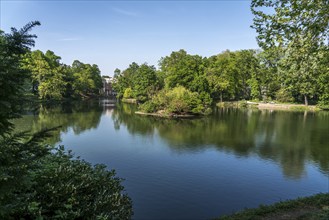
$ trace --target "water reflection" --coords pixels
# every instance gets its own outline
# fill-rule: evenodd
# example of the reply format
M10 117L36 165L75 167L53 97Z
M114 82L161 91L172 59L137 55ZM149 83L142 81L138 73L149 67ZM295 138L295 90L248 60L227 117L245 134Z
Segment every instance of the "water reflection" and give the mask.
M15 131L19 132L22 131L31 131L31 134L47 128L52 128L60 126L60 128L52 133L54 135L44 141L51 145L53 145L61 141L60 136L62 131L66 133L69 129L73 130L74 134L78 135L83 132L92 129L96 129L99 125L103 109L97 102L92 101L88 102L75 102L65 103L53 105L47 105L41 104L37 107L32 110L25 112L25 114L22 118L14 120L13 121L15 125Z
M300 179L305 173L305 163L310 162L316 163L321 170L328 176L329 170L329 160L327 136L328 132L329 118L328 112L310 113L306 114L298 112L280 112L280 111L225 109L215 108L213 116L190 120L179 120L159 119L150 117L135 115L135 106L131 105L121 104L113 111L112 118L115 123L116 129L120 129L120 125L125 125L131 134L148 135L152 135L156 132L162 139L166 141L172 150L178 153L187 153L205 150L210 147L214 147L221 151L229 152L241 157L247 157L257 155L263 159L270 160L277 162L281 167L285 176L289 178Z
M60 142L61 132L67 133L70 128L76 135L91 129L97 129L100 122L102 114L110 115L115 129L119 130L124 126L131 135L152 136L156 135L166 142L172 151L179 154L199 152L212 148L230 153L240 157L252 157L256 155L262 159L274 161L279 164L285 176L289 178L300 179L305 173L305 164L309 162L315 163L325 175L329 175L329 149L328 142L329 112L309 113L298 113L274 111L263 111L215 108L211 116L189 120L174 120L135 115L136 106L127 104L115 104L115 101L101 101L97 102L66 103L61 105L49 106L41 105L34 110L30 110L23 118L15 120L16 130L20 131L29 130L35 132L45 128L62 126L47 142L53 144Z

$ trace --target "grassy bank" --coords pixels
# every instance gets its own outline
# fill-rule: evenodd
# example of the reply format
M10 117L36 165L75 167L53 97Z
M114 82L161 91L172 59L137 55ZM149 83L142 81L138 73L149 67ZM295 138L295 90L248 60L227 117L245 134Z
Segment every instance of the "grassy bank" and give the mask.
M280 220L287 219L291 220L295 219L312 220L329 220L329 193L324 194L318 194L313 196L295 199L296 200L289 200L281 202L276 203L272 205L267 206L261 205L260 207L253 209L247 209L228 216L223 216L216 219L219 220L258 220L256 219L265 220Z

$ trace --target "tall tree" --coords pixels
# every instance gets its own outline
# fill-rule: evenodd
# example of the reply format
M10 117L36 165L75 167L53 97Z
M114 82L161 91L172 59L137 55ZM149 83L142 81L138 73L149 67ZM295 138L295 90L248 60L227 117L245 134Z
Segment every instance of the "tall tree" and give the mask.
M172 52L171 55L163 58L159 62L160 68L164 77L165 85L166 88L173 88L179 85L183 86L188 89L194 92L199 92L202 90L208 90L208 86L204 76L204 71L205 67L203 58L200 56L187 54L186 50L180 50L176 52Z
M117 93L117 97L120 98L122 98L123 97L126 90L127 89L131 90L132 89L134 85L134 81L136 73L139 68L139 65L136 63L134 62L130 64L128 68L122 71L122 72L118 69L115 70L114 81L113 87Z
M26 68L31 71L32 76L33 88L38 92L40 99L61 99L65 96L67 83L65 80L65 77L67 69L60 63L61 57L57 56L53 51L48 50L45 54L42 51L38 50L32 52L26 59Z
M6 34L0 29L0 136L6 131L8 131L8 127L11 125L8 119L18 116L16 113L19 106L19 102L23 95L23 88L25 81L29 76L29 72L22 67L22 59L23 55L29 52L31 47L33 47L35 43L34 40L37 36L29 33L35 26L39 26L41 22L35 21L29 23L19 30L15 28L11 28L11 33Z
M149 66L146 64L142 64L138 69L134 78L134 84L132 90L133 88L134 96L138 99L136 100L144 102L147 100L153 95L154 95L157 88L157 81L156 70L154 66Z
M255 99L260 99L261 91L260 79L259 62L257 58L255 50L240 50L235 52L236 65L237 73L237 87L236 89L237 95L235 95L241 99L248 99L251 97Z
M328 47L329 25L329 2L325 0L315 0L311 1L303 0L252 0L251 9L255 16L253 27L258 33L257 39L260 46L265 50L277 47L284 49L284 56L280 62L280 70L283 75L282 79L286 79L281 83L290 85L289 89L303 95L305 104L308 105L308 99L316 94L318 88L316 83L316 79L319 75L321 70L320 65L322 57L321 53L324 47Z
M222 103L224 95L229 99L235 99L235 86L237 83L235 79L237 75L235 56L232 52L228 51L224 51L223 53L213 56L208 59L209 64L206 70L207 78L210 86L211 92L213 98L218 99L218 97Z
M82 96L84 97L97 94L99 93L99 90L102 86L102 81L100 73L100 71L97 65L95 65L85 64L77 60L75 60L72 65L72 71L74 79L73 83L73 87L74 93L78 96Z

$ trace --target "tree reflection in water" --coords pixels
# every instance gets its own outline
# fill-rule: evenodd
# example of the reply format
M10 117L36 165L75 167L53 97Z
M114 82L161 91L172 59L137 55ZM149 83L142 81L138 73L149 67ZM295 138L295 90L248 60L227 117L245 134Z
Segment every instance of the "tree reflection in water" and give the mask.
M166 142L172 151L176 153L192 153L206 150L212 148L231 153L239 157L251 157L255 155L265 160L271 160L280 165L286 178L300 179L305 172L305 164L309 162L315 163L324 174L329 175L329 160L327 136L329 123L329 112L308 113L259 110L214 108L212 115L206 117L191 119L167 119L135 115L136 105L128 104L118 104L99 102L74 102L59 105L49 106L42 105L34 111L30 111L23 118L14 120L16 130L21 131L29 130L33 132L39 131L44 128L61 127L50 139L46 140L47 143L55 144L59 142L61 132L67 132L71 128L75 134L79 134L90 129L96 129L100 122L102 114L111 114L115 129L119 130L122 125L133 135L152 136L157 135Z
M220 151L230 152L240 157L248 157L256 154L262 159L274 161L280 165L285 176L289 178L298 179L302 177L305 172L305 163L312 162L316 164L325 173L329 176L329 160L327 136L329 121L329 112L324 112L312 113L275 111L243 109L234 109L214 108L212 116L194 119L163 119L145 116L135 115L136 105L121 104L113 111L112 118L115 123L117 129L119 129L121 124L125 125L131 134L146 135L154 135L155 131L162 139L166 141L172 150L178 153L186 153L205 150L210 147L214 147Z

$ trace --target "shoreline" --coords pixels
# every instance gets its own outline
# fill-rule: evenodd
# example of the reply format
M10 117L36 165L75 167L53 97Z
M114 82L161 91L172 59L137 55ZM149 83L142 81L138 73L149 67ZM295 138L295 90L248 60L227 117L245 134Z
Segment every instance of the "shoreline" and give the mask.
M152 113L148 113L137 111L136 110L135 114L149 116L151 116L163 118L186 118L190 119L191 118L195 118L199 116L193 115L182 115L172 114L168 114Z
M225 215L214 219L221 220L262 219L265 220L287 219L294 220L292 219L314 220L316 219L321 220L325 220L329 219L329 193L321 193L306 197L301 197L294 199L283 201L278 202L271 205L261 205L257 208L244 209L244 210L236 212L230 215Z
M321 111L321 109L314 105L308 105L308 106L301 104L285 104L269 103L265 103L246 101L238 101L234 102L219 102L215 105L223 108L227 107L240 108L252 108L262 110L264 109L269 110L291 111L313 111L313 112L317 111Z

